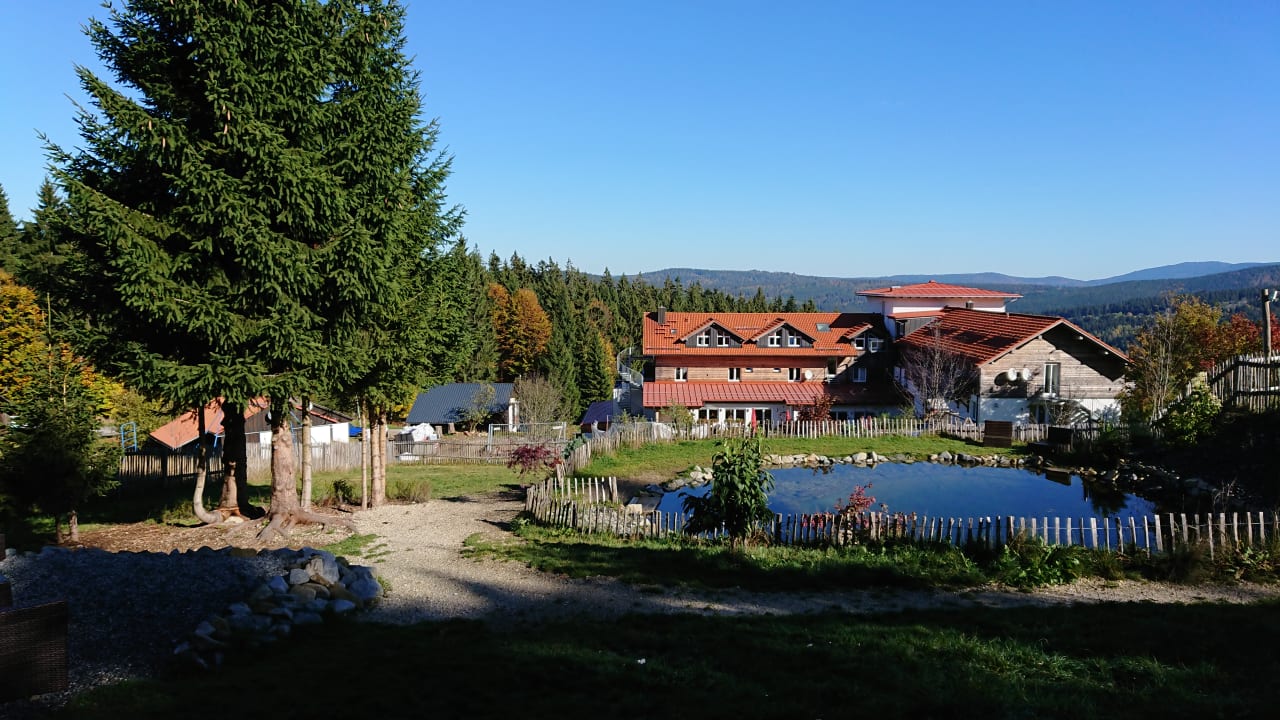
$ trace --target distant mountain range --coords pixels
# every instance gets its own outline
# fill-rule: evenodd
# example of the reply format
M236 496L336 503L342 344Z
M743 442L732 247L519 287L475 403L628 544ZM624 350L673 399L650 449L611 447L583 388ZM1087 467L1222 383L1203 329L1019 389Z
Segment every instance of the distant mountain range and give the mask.
M980 273L837 278L755 270L711 270L691 268L670 268L638 275L654 285L668 278L679 279L685 286L696 282L707 288L748 297L760 290L767 296L795 297L799 303L812 299L821 310L857 310L850 305L862 302L855 293L861 290L935 280L939 282L1015 292L1024 296L1017 304L1017 309L1026 312L1043 312L1052 308L1120 301L1182 292L1191 293L1232 289L1251 289L1280 286L1280 263L1189 262L1140 270L1109 278L1085 281L1058 276L1021 277L992 272Z
M1227 312L1243 312L1256 321L1260 316L1260 305L1256 300L1259 288L1280 288L1280 263L1189 262L1134 271L1110 278L1086 281L1054 276L1033 278L986 273L835 278L753 270L733 271L673 268L640 274L650 284L661 284L666 278L678 279L686 286L697 282L704 287L750 298L760 290L768 297L794 297L800 304L812 299L819 310L859 312L871 309L856 293L861 290L935 280L944 283L1015 292L1024 296L1009 305L1011 311L1065 316L1105 339L1124 348L1145 315L1167 306L1170 294L1192 294L1223 307Z

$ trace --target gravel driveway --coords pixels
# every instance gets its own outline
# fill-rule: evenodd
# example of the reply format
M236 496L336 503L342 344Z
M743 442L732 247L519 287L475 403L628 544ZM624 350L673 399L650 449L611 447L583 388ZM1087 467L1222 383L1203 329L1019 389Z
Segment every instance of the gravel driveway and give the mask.
M504 538L502 527L524 508L519 500L479 497L462 500L434 500L423 504L387 506L355 515L359 532L379 535L386 551L372 564L391 589L378 607L363 616L367 621L405 623L452 618L483 619L500 624L580 616L610 618L628 613L785 614L836 610L869 613L921 608L1043 606L1087 602L1245 602L1280 596L1280 588L1253 584L1230 586L1182 586L1162 583L1123 581L1117 583L1092 580L1030 592L987 590L956 592L888 589L830 592L767 593L730 590L639 589L611 579L574 580L543 573L516 563L467 557L463 552L463 540L477 532Z

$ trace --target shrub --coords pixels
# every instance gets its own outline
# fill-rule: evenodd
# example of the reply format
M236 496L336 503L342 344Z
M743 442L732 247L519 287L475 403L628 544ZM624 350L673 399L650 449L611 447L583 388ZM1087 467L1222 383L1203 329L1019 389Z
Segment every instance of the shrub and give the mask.
M773 477L763 469L763 452L759 437L726 438L718 444L722 449L713 456L713 478L710 489L704 497L686 497L683 502L684 512L692 514L686 526L686 532L694 535L723 529L729 537L731 549L735 550L744 545L761 524L771 520L774 516L768 507L768 492L773 489Z
M1221 411L1221 404L1204 385L1197 385L1187 396L1171 405L1164 416L1158 421L1157 426L1163 431L1165 442L1171 445L1187 446L1195 444L1199 439L1210 434Z
M1046 585L1065 584L1081 576L1084 568L1081 558L1087 551L1082 547L1066 545L1048 545L1041 539L1019 534L1004 547L993 569L998 580L1005 584L1020 588L1028 588Z
M507 462L506 467L517 471L522 478L530 472L543 472L549 475L562 461L550 447L545 444L524 444L513 449Z
M428 502L431 495L431 484L429 480L423 479L416 480L402 479L394 479L388 487L388 497L393 500L416 503Z

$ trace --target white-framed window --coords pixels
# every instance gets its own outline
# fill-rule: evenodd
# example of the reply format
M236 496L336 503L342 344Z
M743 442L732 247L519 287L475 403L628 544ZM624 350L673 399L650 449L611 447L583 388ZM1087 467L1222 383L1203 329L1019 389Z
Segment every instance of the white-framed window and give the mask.
M867 380L867 369L864 367L853 367L851 376L852 382L859 383L865 383Z
M675 381L680 382L687 381L688 377L688 367L675 367Z
M1060 393L1061 387L1061 363L1046 363L1044 367L1044 393L1051 395L1056 395Z
M775 332L767 337L767 347L776 347L780 346L780 333Z
M725 347L729 346L729 339L728 335L724 334L718 334L717 337L717 341L716 343L718 347Z
M703 407L696 410L696 417L697 421L705 423L714 423L719 421L719 409L707 408Z
M788 380L793 382L800 381L803 377L801 368L788 368Z
M698 335L696 339L696 345L700 347L705 347L709 345L710 336L710 332L706 331Z
M800 340L798 336L794 335L788 335L788 347L798 347L800 344Z
M875 353L881 351L883 344L883 340L880 338L869 338L867 345L868 352Z
M728 381L740 381L741 377L741 368L728 368Z
M860 350L865 349L865 338L861 336L854 338L853 344L854 348Z

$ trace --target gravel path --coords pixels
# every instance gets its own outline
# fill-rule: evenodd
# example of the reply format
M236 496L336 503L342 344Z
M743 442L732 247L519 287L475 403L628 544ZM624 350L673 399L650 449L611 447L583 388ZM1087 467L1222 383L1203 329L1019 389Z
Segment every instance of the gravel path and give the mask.
M517 499L474 498L468 501L433 501L416 505L384 507L356 515L358 531L381 536L374 566L392 588L378 607L362 616L369 621L403 624L449 618L476 618L500 624L578 616L610 618L628 613L785 614L833 610L868 613L930 608L1041 606L1104 602L1247 602L1280 596L1280 587L1251 584L1231 586L1184 586L1150 582L1089 580L1029 593L994 589L958 592L885 589L831 592L768 593L727 590L639 589L611 579L573 580L536 571L517 563L465 557L463 540L476 533L505 538L503 527L524 507Z

